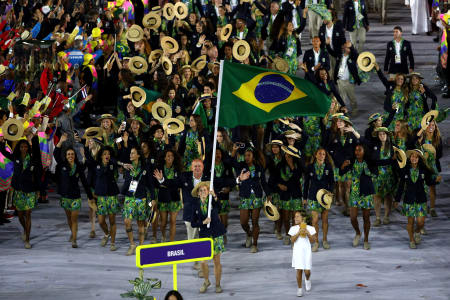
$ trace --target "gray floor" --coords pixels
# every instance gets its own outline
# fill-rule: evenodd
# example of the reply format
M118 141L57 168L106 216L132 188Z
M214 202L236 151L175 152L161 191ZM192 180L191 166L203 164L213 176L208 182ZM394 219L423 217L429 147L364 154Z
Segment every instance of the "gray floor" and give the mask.
M442 161L444 182L438 187L437 218L427 219L426 226L428 233L416 250L409 250L405 218L394 211L390 225L372 229L370 237L372 249L368 251L350 246L354 235L349 219L342 216L338 207L333 207L330 214L329 240L331 245L331 250L320 249L313 255L312 290L304 296L319 299L450 299L450 250L449 246L450 230L450 184L448 145L450 120L439 123L445 142L444 151L445 155ZM0 299L119 299L121 294L132 286L127 282L138 275L134 258L125 256L127 244L122 218L118 217L118 251L112 252L99 246L100 238L88 239L89 229L86 201L80 214L79 249L72 249L67 241L69 234L63 210L58 206L56 195L52 194L50 204L42 204L33 211L32 250L25 250L20 239L20 225L16 217L11 224L0 227ZM239 224L236 200L230 218L228 251L222 255L223 274L222 285L224 293L216 296L212 288L204 295L199 295L198 290L202 282L189 264L178 266L178 283L180 291L186 299L227 299L231 296L237 299L294 299L296 290L295 271L290 267L291 249L274 238L272 224L265 217L261 217L260 253L252 254L241 246L244 236ZM371 30L368 34L366 48L373 49L382 65L386 42L391 39L391 31L395 21L403 26L406 39L412 41L417 65L416 69L426 75L426 83L436 91L433 73L434 63L437 59L436 44L432 42L432 38L424 35L411 37L409 11L399 5L400 1L396 0L389 18L389 25L380 26L377 16L372 16ZM384 89L378 79L373 76L372 80L357 89L361 112L354 120L359 131L363 133L368 114L382 110ZM162 289L151 293L160 300L172 286L172 267L158 267L146 269L145 275L162 279ZM185 238L184 225L178 218L177 240ZM448 100L440 100L440 107L448 107ZM97 227L97 236L102 231Z

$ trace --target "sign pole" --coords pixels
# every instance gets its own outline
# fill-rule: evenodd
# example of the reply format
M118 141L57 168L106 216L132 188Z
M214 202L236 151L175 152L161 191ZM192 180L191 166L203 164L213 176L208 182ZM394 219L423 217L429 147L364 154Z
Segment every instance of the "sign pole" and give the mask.
M173 266L173 290L177 291L177 264L174 263Z
M224 60L220 60L220 70L218 86L219 86L218 90L216 106L215 122L214 129L213 144L213 148L211 168L210 186L209 188L211 192L213 189L213 185L215 170L215 158L216 152L217 134L219 118L220 108L220 102L222 86L223 70L224 64ZM212 217L211 216L212 202L212 196L210 193L209 197L208 210L208 218ZM208 224L206 228L210 228L210 224Z

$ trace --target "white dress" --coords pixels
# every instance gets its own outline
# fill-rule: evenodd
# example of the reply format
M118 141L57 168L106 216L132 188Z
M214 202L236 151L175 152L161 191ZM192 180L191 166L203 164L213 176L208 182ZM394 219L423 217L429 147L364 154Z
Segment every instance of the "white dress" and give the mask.
M299 236L295 242L293 247L292 266L293 268L298 269L307 270L311 270L312 264L312 256L311 245L308 237L303 238ZM300 229L300 225L296 225L291 227L288 233L291 237L292 236L296 235ZM310 235L314 235L316 232L314 227L307 225L307 228L306 228Z
M426 33L430 31L430 27L428 3L426 0L405 0L405 5L410 5L411 10L412 26L412 34Z

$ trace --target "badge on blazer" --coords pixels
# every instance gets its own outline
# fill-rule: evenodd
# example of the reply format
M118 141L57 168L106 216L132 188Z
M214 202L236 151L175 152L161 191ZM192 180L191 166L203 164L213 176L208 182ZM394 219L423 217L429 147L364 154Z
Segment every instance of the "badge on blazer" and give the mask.
M404 47L403 50L406 51L406 47Z
M187 188L188 184L186 181L184 184Z
M349 143L351 144L353 140L351 139L349 139Z
M66 167L64 167L61 169L65 171L66 169Z
M79 175L77 172L75 175L78 179Z
M339 36L339 33L336 33L336 36Z
M328 175L329 174L329 170L325 170L325 175Z
M350 10L353 10L353 7L349 7Z
M322 61L325 62L325 58L322 58Z
M31 166L30 171L33 171L34 170L34 166Z
M110 170L113 170L114 166L112 165L110 165Z
M310 173L310 176L313 176L313 173Z
M425 176L426 175L422 173L421 176L423 180Z
M258 172L258 177L261 177L261 172Z
M379 148L376 146L375 145L374 150L377 150Z
M154 163L154 159L152 157L151 162L153 165Z
M18 160L16 160L16 163L19 164L21 162Z
M100 165L97 165L97 169L100 169Z
M334 143L337 143L338 142L337 139L334 139Z
M144 177L146 174L146 170L144 170L143 173Z
M405 175L405 179L409 178L408 177L408 175Z
M389 47L389 50L392 51L393 50L392 47Z

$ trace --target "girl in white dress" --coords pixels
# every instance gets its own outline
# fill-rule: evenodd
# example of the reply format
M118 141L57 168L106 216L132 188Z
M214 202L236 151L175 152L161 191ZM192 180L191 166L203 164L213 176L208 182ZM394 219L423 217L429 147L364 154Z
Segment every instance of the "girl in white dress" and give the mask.
M291 227L288 233L291 237L291 241L293 245L292 267L296 269L296 275L298 287L297 296L300 297L303 295L302 290L302 275L303 269L305 272L305 290L310 292L311 286L311 281L310 281L312 261L312 255L311 246L310 242L314 241L314 236L316 232L313 226L306 225L306 223L303 223L303 218L300 211L295 211L295 225Z

